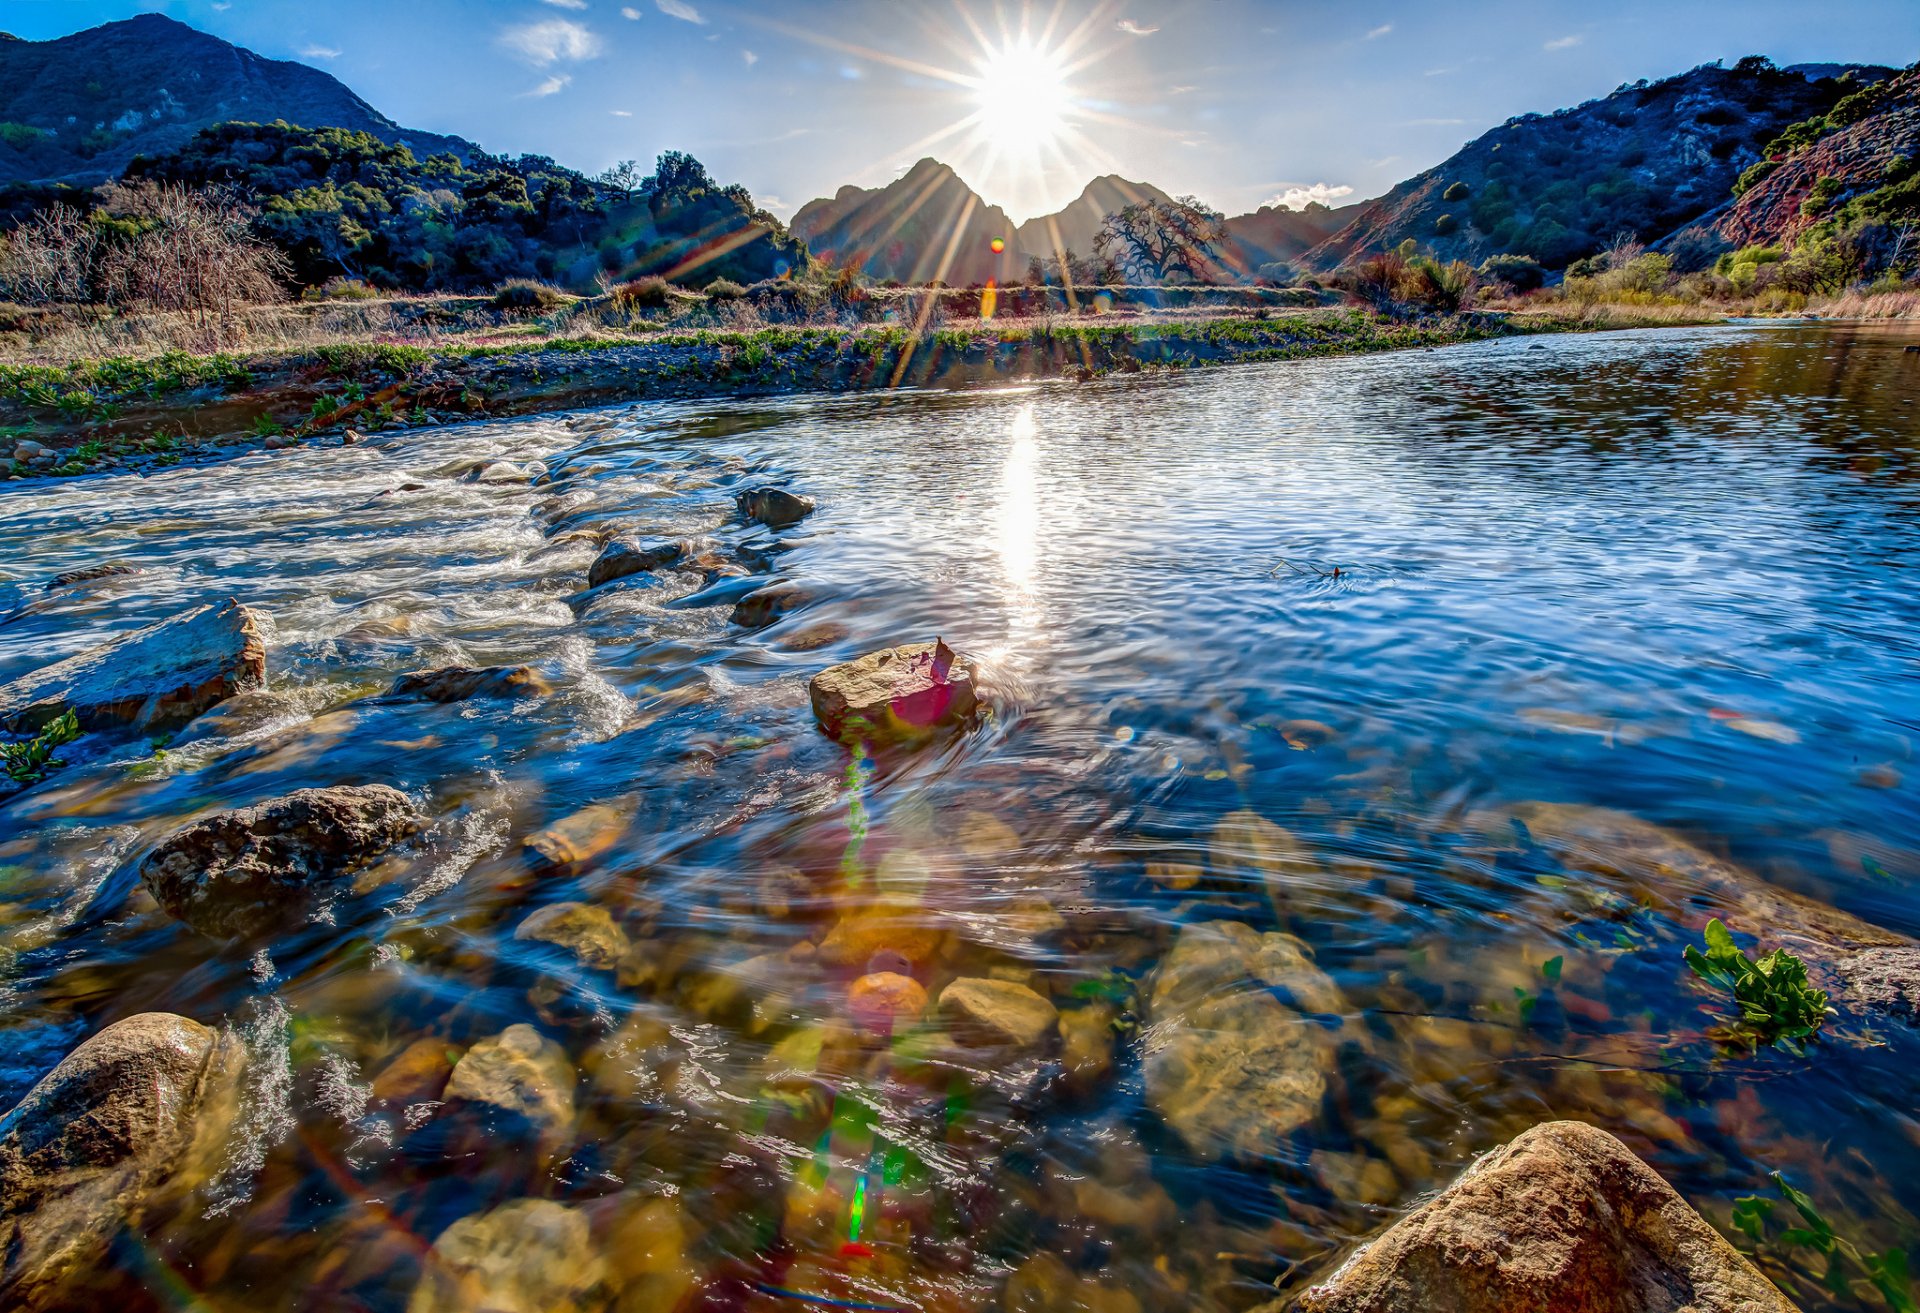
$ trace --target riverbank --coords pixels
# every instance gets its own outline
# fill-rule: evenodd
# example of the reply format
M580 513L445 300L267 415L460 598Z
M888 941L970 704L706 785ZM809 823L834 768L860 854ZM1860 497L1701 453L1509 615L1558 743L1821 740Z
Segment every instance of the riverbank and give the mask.
M1589 309L1398 320L1358 309L1331 308L1152 321L1107 322L1095 317L950 327L922 333L896 327L709 330L535 340L513 344L348 344L290 353L189 355L83 360L61 365L0 365L0 478L68 477L104 470L154 468L216 460L263 448L354 442L365 433L632 401L969 386L992 382L1174 369L1431 347L1495 337L1671 324L1671 315Z

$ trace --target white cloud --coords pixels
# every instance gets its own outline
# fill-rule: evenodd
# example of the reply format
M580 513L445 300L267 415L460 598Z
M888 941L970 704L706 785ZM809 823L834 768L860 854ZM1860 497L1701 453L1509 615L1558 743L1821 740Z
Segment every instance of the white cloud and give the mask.
M745 64L750 67L757 63L760 57L753 51L749 49L742 49L741 55Z
M627 118L632 117L632 111L616 109L609 111L612 116Z
M1364 39L1369 41L1378 39L1386 36L1393 32L1395 25L1389 22L1375 27L1366 33Z
M1585 37L1581 34L1572 34L1547 41L1543 47L1546 51L1555 51L1567 49L1583 44Z
M620 9L621 16L629 20L639 20L642 16L641 11L631 6L625 6Z
M543 0L543 2L554 7L577 11L588 9L587 0Z
M523 94L523 98L541 98L551 96L566 88L572 80L571 75L557 74L546 79L533 89Z
M314 45L308 45L299 52L303 58L329 60L337 58L343 53L340 49Z
M595 58L601 51L600 38L589 29L572 20L552 19L506 29L500 35L498 43L535 66L543 67L562 60L572 61Z
M1268 200L1263 204L1301 210L1308 203L1330 204L1353 193L1354 187L1347 185L1330 185L1321 181L1307 186L1292 185Z
M664 14L693 24L705 24L706 20L697 8L683 0L654 0L656 8Z
M1116 23L1116 28L1120 31L1138 37L1150 36L1160 30L1158 26L1145 25L1128 18L1123 18Z

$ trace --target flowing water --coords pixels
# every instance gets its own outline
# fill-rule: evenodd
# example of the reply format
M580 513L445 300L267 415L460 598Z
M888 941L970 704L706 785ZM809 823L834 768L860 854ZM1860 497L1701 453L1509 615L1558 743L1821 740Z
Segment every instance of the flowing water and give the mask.
M119 1241L113 1260L165 1308L406 1308L432 1243L452 1222L522 1197L558 1200L590 1224L563 1237L495 1227L496 1283L550 1281L525 1307L805 1309L822 1301L919 1309L1243 1309L1291 1291L1490 1147L1555 1116L1616 1132L1731 1237L1732 1206L1780 1171L1863 1256L1915 1246L1920 1179L1910 1028L1847 1013L1803 1056L1717 1044L1727 1007L1681 963L1706 914L1666 865L1621 854L1680 842L1897 932L1920 935L1920 357L1896 328L1776 324L1482 343L1443 350L971 392L636 406L409 433L390 442L0 493L0 580L30 606L0 628L0 681L201 601L235 596L266 613L269 685L164 745L74 746L52 780L0 805L0 1098L8 1105L88 1033L153 1008L236 1027L250 1053L245 1097L219 1172L191 1211ZM169 920L138 884L140 856L187 819L310 786L366 782L405 789L433 819L422 840L317 923L267 942L215 943ZM1278 990L1314 1075L1280 1128L1205 1115L1203 1090L1157 1087L1148 1070L1183 1018L1151 1001L1156 969L1184 929L1224 920L1295 936L1317 963ZM805 682L831 662L937 634L978 661L991 714L922 751L852 757L815 728ZM914 976L932 998L961 976L1025 982L1061 1011L1059 1026L1010 1051L950 1033L938 1003L885 1029L849 1002L849 983L875 968ZM446 1061L519 1022L565 1052L542 1118L522 1121L440 1099ZM447 704L382 696L397 673L449 662L534 664L550 696ZM1776 1239L1758 1257L1806 1308L1885 1308L1862 1273ZM601 535L711 538L703 564L585 590ZM514 932L538 908L565 900L605 908L627 945L616 968ZM820 510L779 534L735 518L733 492L773 482L814 494ZM730 622L731 600L768 578L799 584L806 604L760 629ZM480 458L543 463L532 483L471 482ZM141 572L42 594L55 573L113 561ZM577 861L532 861L525 840L564 823Z

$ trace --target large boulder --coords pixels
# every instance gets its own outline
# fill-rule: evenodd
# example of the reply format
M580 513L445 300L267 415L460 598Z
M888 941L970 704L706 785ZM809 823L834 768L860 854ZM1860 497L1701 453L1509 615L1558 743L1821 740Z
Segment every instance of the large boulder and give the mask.
M1333 1035L1326 1019L1342 1016L1346 1006L1336 985L1312 963L1302 944L1287 934L1259 932L1240 922L1210 922L1186 927L1156 972L1148 1002L1149 1024L1143 1036L1146 1095L1155 1112L1199 1157L1255 1157L1272 1152L1275 1142L1313 1119L1320 1109L1333 1056Z
M67 1305L98 1270L115 1235L174 1193L197 1182L202 1167L217 1161L244 1061L238 1040L175 1014L147 1012L116 1022L85 1041L34 1086L0 1123L0 1308L28 1310Z
M941 727L962 723L972 717L978 706L972 666L938 638L932 643L911 644L880 650L815 674L808 687L814 713L828 733L837 738L911 740Z
M488 1313L583 1313L604 1308L609 1276L607 1265L592 1242L588 1216L580 1210L549 1200L519 1199L454 1222L434 1241L421 1277L407 1305L408 1313L462 1313L483 1309Z
M306 921L327 897L341 891L355 871L421 828L422 818L406 795L384 784L301 790L274 800L217 814L183 828L157 847L142 863L140 877L163 908L198 931L219 936L263 934Z
M0 686L0 728L13 733L33 733L71 709L83 730L167 731L181 727L203 711L235 693L265 683L265 652L255 612L231 599L221 605L207 605L112 640Z
M1444 1192L1398 1221L1297 1302L1303 1313L1792 1313L1793 1305L1660 1177L1613 1136L1581 1123L1560 1121L1535 1127L1481 1158Z
M796 524L816 508L812 498L775 487L756 487L736 494L736 504L742 516L774 528L782 528Z

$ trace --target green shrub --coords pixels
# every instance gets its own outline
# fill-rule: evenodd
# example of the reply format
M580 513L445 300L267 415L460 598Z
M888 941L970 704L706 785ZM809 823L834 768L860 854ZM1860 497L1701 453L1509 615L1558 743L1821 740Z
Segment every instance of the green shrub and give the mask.
M1822 175L1812 186L1800 207L1801 214L1810 217L1823 213L1831 207L1834 201L1844 189L1844 185L1837 178Z
M378 290L369 285L365 280L356 278L336 277L328 280L317 290L321 299L356 301L376 299L379 295Z
M47 139L52 135L47 130L22 123L10 122L0 122L0 144L18 149L24 149Z
M1458 220L1450 213L1440 215L1435 221L1433 228L1434 233L1439 236L1451 235L1459 229Z
M666 279L656 276L650 276L631 280L616 287L611 294L615 305L628 313L665 308L671 303L673 287Z
M1465 182L1455 182L1446 188L1442 194L1443 200L1451 203L1466 199L1470 194L1471 190Z
M492 298L492 304L495 309L506 311L535 311L543 313L557 309L569 301L568 295L550 284L527 278L514 278L501 284Z
M1502 283L1520 293L1531 292L1544 286L1546 271L1538 261L1529 256L1516 254L1501 254L1489 257L1478 267L1477 274L1485 281Z
M703 289L706 296L711 300L735 300L746 296L746 288L737 282L724 278L714 280Z
M1778 161L1763 158L1744 170L1735 181L1731 192L1737 198L1764 180L1780 166Z
M1803 960L1784 949L1777 949L1754 962L1734 944L1732 935L1720 920L1712 919L1705 928L1705 951L1687 944L1683 956L1696 975L1729 991L1742 1013L1734 1029L1743 1036L1800 1053L1803 1041L1815 1035L1826 1018L1828 993L1810 987Z

